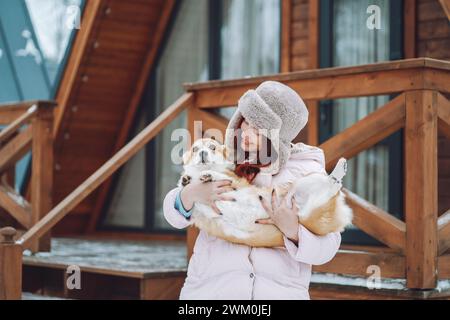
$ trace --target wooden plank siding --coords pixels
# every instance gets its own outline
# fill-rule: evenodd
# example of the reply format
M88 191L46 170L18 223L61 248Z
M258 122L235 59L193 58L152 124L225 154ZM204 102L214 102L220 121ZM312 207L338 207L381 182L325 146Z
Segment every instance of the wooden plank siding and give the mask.
M55 160L54 203L58 203L112 156L117 149L119 137L124 141L124 126L128 130L148 76L163 31L159 23L167 5L173 7L173 1L153 0L144 1L140 0L98 0L89 2L93 7L84 15L91 19L88 32L80 31L68 62L68 71L64 75L58 96L59 108L64 113L58 115L55 145ZM96 205L99 191L97 190L56 226L54 234L77 234L85 231ZM98 10L93 17L92 10Z
M438 0L417 0L416 17L416 46L417 50L416 57L429 57L444 60L450 60L450 26L449 21L442 6ZM443 214L446 210L450 208L450 174L450 141L440 132L438 142L439 176L438 183L439 187L438 202L438 208L439 214Z

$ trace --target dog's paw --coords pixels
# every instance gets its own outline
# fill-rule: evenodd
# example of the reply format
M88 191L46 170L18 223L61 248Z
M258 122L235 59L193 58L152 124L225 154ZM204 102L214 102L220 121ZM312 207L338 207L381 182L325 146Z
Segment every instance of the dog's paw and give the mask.
M208 173L205 173L200 176L200 181L202 181L204 183L213 181L213 177L212 175Z
M181 182L182 186L184 186L188 185L191 181L192 177L191 179L191 176L187 175L183 175L185 176L182 176Z

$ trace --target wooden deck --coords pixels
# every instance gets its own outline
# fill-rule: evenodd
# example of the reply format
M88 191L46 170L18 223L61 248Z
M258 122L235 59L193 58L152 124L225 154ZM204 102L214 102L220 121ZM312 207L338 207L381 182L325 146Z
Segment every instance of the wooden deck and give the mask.
M127 241L74 238L52 238L52 252L32 254L28 251L24 252L23 262L24 268L23 291L28 293L62 298L85 299L177 299L186 275L187 265L186 246L184 242L160 241ZM81 290L69 290L65 284L68 276L67 268L74 265L79 266L81 273Z
M186 247L185 243L180 242L136 241L98 240L88 240L80 238L52 238L52 252L43 252L32 255L26 251L23 259L24 265L31 266L44 266L59 269L65 269L71 265L78 265L82 271L121 276L125 275L129 277L141 278L145 278L170 274L184 274L187 268Z
M346 276L328 273L313 273L310 285L310 295L312 300L405 300L423 300L427 299L446 300L450 300L450 280L439 280L436 288L429 290L411 290L407 288L405 279L389 279L385 278L380 280L376 285L370 281L368 282L368 277L362 277ZM369 289L369 285L375 286Z

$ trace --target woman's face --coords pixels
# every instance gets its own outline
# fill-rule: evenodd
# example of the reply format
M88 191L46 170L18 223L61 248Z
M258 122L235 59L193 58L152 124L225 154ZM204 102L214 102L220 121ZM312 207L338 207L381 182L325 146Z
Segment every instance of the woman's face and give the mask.
M262 145L262 136L259 132L258 134L258 129L257 129L253 127L245 120L244 120L241 125L241 147L244 151L251 152L255 152L259 150L261 145Z

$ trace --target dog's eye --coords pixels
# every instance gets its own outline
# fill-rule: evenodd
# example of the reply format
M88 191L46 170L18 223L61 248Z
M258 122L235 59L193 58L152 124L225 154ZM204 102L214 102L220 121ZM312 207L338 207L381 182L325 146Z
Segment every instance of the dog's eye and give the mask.
M196 152L198 151L198 147L196 146L192 148L194 149L191 151Z
M210 147L209 148L214 151L216 148L217 147L213 144L212 144L208 146Z

